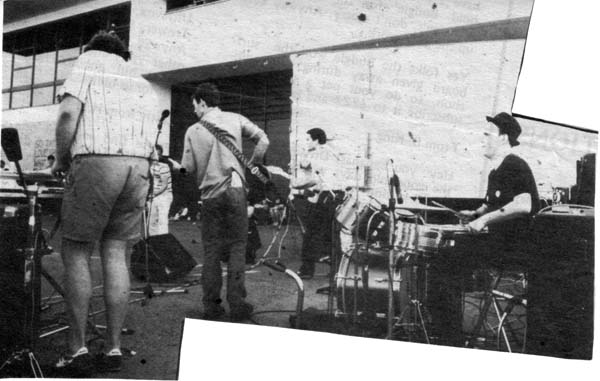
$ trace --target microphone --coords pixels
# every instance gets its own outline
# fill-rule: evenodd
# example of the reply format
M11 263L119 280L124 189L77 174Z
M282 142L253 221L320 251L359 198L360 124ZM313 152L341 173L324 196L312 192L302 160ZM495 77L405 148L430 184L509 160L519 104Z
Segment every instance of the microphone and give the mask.
M401 204L403 201L401 194L401 190L400 181L398 176L395 171L395 167L392 159L390 159L392 171L392 175L390 178L390 194L392 194L392 191L395 192L396 198L398 203Z
M160 119L158 123L158 129L160 130L162 129L162 125L165 119L170 116L170 111L167 109L166 109L162 111Z

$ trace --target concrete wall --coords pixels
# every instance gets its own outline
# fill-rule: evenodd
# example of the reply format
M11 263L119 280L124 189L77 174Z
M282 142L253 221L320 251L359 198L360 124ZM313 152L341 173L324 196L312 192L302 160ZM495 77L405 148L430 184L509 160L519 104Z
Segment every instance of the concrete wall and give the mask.
M149 74L288 53L368 40L507 19L529 16L533 1L496 0L483 2L475 0L460 0L429 2L418 0L397 1L393 0L367 1L345 0L333 0L320 3L307 0L255 0L251 2L240 0L225 0L203 6L193 7L167 13L165 0L131 0L130 46L133 64L137 66L140 74ZM36 160L35 142L45 142L45 147L51 145L56 114L56 105L4 111L2 126L16 126L21 132L26 169L32 169ZM163 109L171 109L170 83L152 83L160 102L157 119ZM170 120L166 119L160 141L168 153ZM8 26L14 31L24 25L31 26L26 19ZM90 1L90 8L103 4L115 3L119 1ZM72 16L74 12L84 12L83 8L65 10L65 17ZM51 17L55 19L59 16L55 11Z
M58 109L58 105L51 105L42 107L26 108L7 111L3 111L2 116L2 127L12 127L18 129L23 157L21 165L24 170L43 169L46 163L46 157L55 151L54 128ZM4 154L2 151L2 156L4 159Z
M130 47L134 58L148 73L173 70L319 48L359 41L521 17L530 16L533 0L491 0L483 2L477 0L427 1L417 0L381 0L377 1L335 0L317 2L310 0L228 0L166 13L165 0L132 0L132 6Z

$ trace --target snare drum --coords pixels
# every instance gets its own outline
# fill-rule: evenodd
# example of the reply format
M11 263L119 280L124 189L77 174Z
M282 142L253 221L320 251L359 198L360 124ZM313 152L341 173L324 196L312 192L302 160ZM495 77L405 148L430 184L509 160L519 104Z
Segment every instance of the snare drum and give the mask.
M465 234L469 232L468 226L451 224L445 225L436 225L427 224L419 227L417 242L417 251L427 256L436 254L442 247L453 246L453 242L452 237L458 234Z
M400 251L414 252L417 248L417 241L418 237L417 233L419 229L418 228L419 226L415 223L401 220L396 222L394 249Z

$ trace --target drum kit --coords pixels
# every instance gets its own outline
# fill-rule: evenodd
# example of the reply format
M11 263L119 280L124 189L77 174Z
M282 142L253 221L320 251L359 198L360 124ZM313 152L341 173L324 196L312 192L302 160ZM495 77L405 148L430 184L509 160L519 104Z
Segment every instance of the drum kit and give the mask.
M336 217L342 236L351 237L352 244L342 251L342 255L335 277L337 308L334 315L349 317L354 321L360 318L387 317L391 322L387 335L389 339L402 335L410 341L430 342L428 327L431 322L428 313L428 293L429 277L428 266L430 262L442 248L453 247L453 237L458 234L464 234L468 232L467 226L457 224L428 224L424 217L429 212L456 212L443 206L431 206L417 202L406 202L395 205L393 219L388 206L383 204L373 197L359 191L351 190L337 210ZM390 221L394 221L395 226L390 230Z

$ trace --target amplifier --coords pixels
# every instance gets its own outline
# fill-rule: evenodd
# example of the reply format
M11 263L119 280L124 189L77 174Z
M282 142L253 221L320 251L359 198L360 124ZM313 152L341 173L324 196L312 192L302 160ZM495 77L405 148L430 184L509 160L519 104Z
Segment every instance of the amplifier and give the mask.
M544 211L534 217L531 258L532 262L528 273L527 352L533 354L575 359L591 359L593 342L594 264L594 209L567 205L560 205Z
M573 202L577 204L588 205L594 205L595 191L595 154L591 153L583 156L576 164L576 179L577 183L575 189L575 193L573 196Z
M29 209L27 205L8 205L0 204L0 339L0 364L9 355L12 350L17 349L27 343L28 336L37 337L37 330L39 326L39 313L41 285L40 271L41 267L41 256L36 256L32 281L33 285L32 290L27 291L24 284L25 250L27 242ZM33 332L25 333L27 325L32 328Z

